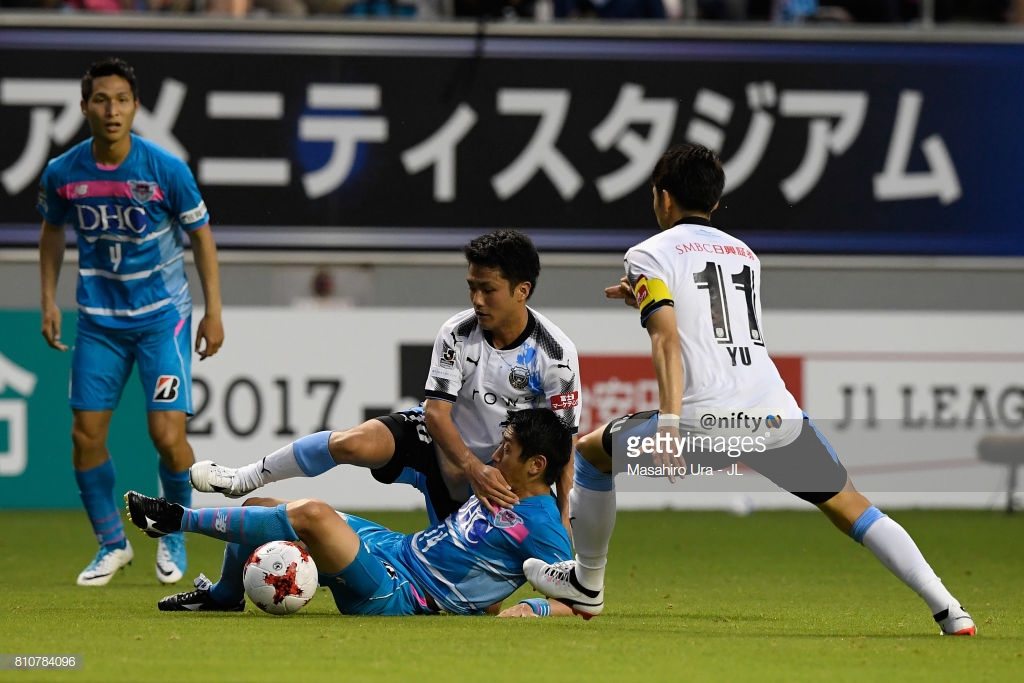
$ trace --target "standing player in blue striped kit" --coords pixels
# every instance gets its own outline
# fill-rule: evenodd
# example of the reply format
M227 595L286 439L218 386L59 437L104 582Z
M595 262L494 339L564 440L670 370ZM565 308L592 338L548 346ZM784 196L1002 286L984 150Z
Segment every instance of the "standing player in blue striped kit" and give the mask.
M159 147L130 133L139 105L134 69L122 60L111 58L92 64L82 79L82 109L92 136L49 162L41 178L37 208L43 217L40 239L42 334L50 346L64 352L68 347L61 340L61 313L54 298L65 247L65 226L71 223L77 236L79 271L77 288L78 332L72 355L70 402L73 413L73 465L81 496L100 547L95 559L78 575L78 585L103 586L133 558L113 496L115 472L106 443L111 418L135 362L146 394L149 434L160 456L159 477L166 498L187 506L191 500L188 470L195 458L186 437L186 417L192 412L190 338L192 304L184 264L183 232L188 232L205 299L205 314L199 324L195 347L201 359L217 353L224 339L216 246L210 229L208 212L187 164ZM162 584L179 581L187 567L182 533L160 539L155 570Z

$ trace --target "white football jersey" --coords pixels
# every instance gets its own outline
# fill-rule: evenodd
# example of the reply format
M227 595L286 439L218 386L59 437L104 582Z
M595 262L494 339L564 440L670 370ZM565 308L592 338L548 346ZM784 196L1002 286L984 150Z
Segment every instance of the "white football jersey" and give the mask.
M560 329L529 307L529 321L524 333L507 348L497 350L488 340L491 336L480 328L473 310L469 309L454 315L443 324L435 340L425 392L427 398L454 402L451 417L467 447L483 462L489 462L502 437L502 426L509 410L545 407L552 408L576 434L579 425L581 393L578 354L574 345Z
M623 261L641 312L641 322L662 306L673 304L681 343L684 387L680 415L682 428L711 431L713 418L716 430L751 434L755 423L761 433L766 421L776 427L775 417L785 425L771 440L773 446L797 436L803 413L786 386L766 348L761 310L760 291L761 268L759 260L743 241L712 227L709 222L698 217L689 217L628 250Z

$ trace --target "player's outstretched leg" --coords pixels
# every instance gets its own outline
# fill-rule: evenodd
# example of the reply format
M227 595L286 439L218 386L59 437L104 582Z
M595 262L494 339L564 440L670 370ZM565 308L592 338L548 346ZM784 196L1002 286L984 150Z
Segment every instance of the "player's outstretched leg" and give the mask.
M225 604L218 602L211 594L211 589L214 584L202 573L194 582L195 590L179 593L165 597L158 602L158 610L163 611L208 611L239 612L244 611L245 605L244 595L237 603Z
M269 483L295 477L314 477L338 465L329 451L331 431L322 431L302 438L281 448L258 461L238 468L225 467L207 460L193 464L190 470L191 485L196 490L209 493L219 493L232 498L241 497Z
M870 550L886 568L924 599L940 629L940 635L977 635L976 624L957 599L947 590L907 531L899 524L883 513L848 483L844 490L819 506L839 528L843 529L852 523L848 530L850 536Z

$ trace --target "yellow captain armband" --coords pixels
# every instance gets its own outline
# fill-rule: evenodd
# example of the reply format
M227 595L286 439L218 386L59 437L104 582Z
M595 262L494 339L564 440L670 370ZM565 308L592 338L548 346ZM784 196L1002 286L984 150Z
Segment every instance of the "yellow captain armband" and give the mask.
M636 299L638 308L643 309L648 306L659 301L672 301L672 296L667 286L662 280L641 275L637 280L633 288L633 294Z

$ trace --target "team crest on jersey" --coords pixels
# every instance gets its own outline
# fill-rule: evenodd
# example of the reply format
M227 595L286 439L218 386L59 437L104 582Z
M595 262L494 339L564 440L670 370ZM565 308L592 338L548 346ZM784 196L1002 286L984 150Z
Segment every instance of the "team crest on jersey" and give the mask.
M154 402L173 402L178 399L179 394L180 380L177 376L161 375L157 381L153 396Z
M517 390L525 389L529 384L530 375L528 369L522 366L514 366L510 372L508 378L510 385Z
M127 183L135 200L141 203L147 202L155 197L157 190L157 184L149 181L133 180L129 180Z
M443 347L439 362L443 367L453 367L454 365L456 354L455 349L450 346L445 342L442 342Z
M512 510L503 508L494 514L491 525L496 528L510 528L524 523L522 518Z

